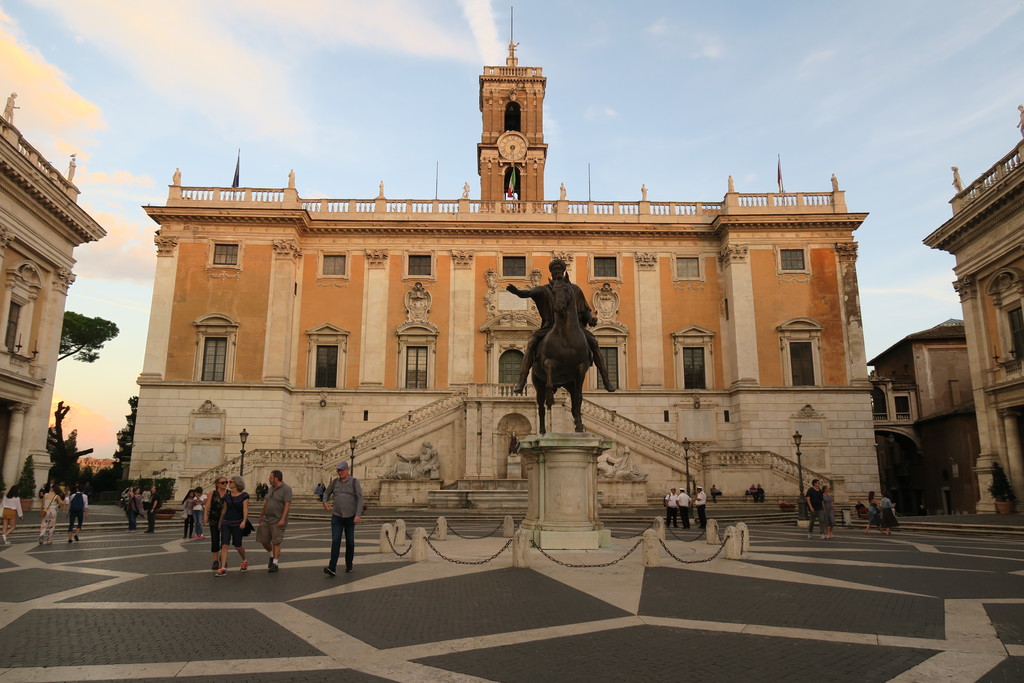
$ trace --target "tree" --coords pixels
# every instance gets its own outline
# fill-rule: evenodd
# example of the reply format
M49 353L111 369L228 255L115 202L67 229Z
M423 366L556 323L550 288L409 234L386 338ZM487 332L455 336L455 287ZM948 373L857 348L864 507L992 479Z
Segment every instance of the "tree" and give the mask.
M47 449L52 464L49 475L68 481L72 481L78 479L78 472L77 461L80 456L92 453L93 449L78 450L77 441L77 430L73 430L65 437L63 431L63 420L71 410L71 406L65 406L63 401L59 401L54 413L55 421L53 426L49 428L47 436Z
M131 460L134 443L134 436L138 407L139 396L132 396L128 400L131 409L130 413L126 416L126 426L117 432L117 439L118 449L114 454L114 458L122 467L130 462Z
M33 466L33 456L29 455L26 459L19 480L19 498L34 499L36 493L35 484L35 478Z
M63 326L60 343L58 361L71 357L83 362L91 363L99 359L99 351L106 342L116 337L119 332L117 324L99 317L89 317L67 310L64 315Z

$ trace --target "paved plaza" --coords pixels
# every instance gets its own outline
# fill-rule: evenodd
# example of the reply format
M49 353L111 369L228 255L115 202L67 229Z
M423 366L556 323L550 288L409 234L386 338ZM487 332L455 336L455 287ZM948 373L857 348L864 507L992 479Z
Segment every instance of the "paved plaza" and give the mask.
M807 539L807 533L783 524L751 526L752 549L740 562L715 556L718 547L699 537L699 529L669 531L659 567L644 567L640 548L627 555L649 520L610 523L615 547L594 551L530 551L530 568L512 568L511 547L484 564L460 564L490 558L507 543L497 522L467 517L449 519L448 540L434 540L424 564L379 551L378 531L385 519L370 516L359 527L355 570L332 578L323 574L329 543L329 521L295 519L288 529L280 573L267 573L267 553L249 536L250 570L242 574L233 550L227 578L214 578L208 541L181 540L178 525L162 525L154 535L113 529L92 530L72 545L58 532L52 545L39 545L27 526L0 550L0 681L169 680L206 681L229 674L232 681L555 681L651 680L728 681L816 679L835 681L1024 681L1024 545L1021 538L925 532L865 536L862 529L839 529L834 540ZM564 564L605 564L610 566L578 568Z

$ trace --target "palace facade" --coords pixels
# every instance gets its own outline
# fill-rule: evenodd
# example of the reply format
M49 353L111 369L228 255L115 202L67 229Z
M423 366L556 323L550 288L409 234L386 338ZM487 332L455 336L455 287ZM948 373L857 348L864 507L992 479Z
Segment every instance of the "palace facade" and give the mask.
M638 200L582 201L545 197L543 113L546 80L540 67L522 67L511 49L505 66L486 66L478 82L482 125L477 150L481 197L431 200L389 198L382 182L378 197L363 199L302 199L291 174L285 188L182 187L177 172L165 205L144 207L160 228L155 239L158 258L146 357L142 374L132 476L173 476L182 486L208 482L218 472L239 471L240 432L247 432L245 471L261 478L275 466L300 490L330 477L338 460L352 458L367 491L389 502L426 502L425 488L467 501L467 490L516 488L520 466L510 442L537 429L534 397L513 395L528 338L541 322L532 303L504 291L508 284L525 287L546 282L549 261L558 256L568 264L568 276L587 294L599 323L593 330L617 391L606 393L592 369L583 409L586 428L615 442L601 468L605 503L635 503L687 482L738 494L757 481L772 495L798 495L800 474L792 435L799 430L804 485L814 476L831 480L843 500L879 487L861 321L853 234L867 214L850 212L833 176L831 191L745 194L729 189L719 201L652 202L641 187ZM402 488L386 477L399 460L433 448L437 453L437 481ZM552 430L572 431L566 409L557 409Z

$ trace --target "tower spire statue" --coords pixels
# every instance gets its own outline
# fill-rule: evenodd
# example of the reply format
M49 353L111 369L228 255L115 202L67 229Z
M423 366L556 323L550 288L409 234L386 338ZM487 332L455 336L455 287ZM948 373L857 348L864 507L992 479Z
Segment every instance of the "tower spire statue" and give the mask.
M518 60L515 55L515 51L518 46L518 43L515 43L510 40L509 47L509 54L506 60L506 65L514 67L518 65Z

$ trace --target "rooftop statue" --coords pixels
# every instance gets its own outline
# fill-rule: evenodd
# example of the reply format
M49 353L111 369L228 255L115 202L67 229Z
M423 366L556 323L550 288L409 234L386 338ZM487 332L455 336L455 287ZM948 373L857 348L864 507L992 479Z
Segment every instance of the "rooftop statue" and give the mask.
M957 193L963 191L963 184L960 176L958 167L952 165L951 169L953 174L953 181L952 183Z
M831 184L833 192L839 191L839 186L837 178L834 172L831 176Z
M9 123L13 123L14 110L20 108L20 107L15 106L15 101L17 97L17 92L12 92L6 101L6 105L3 114L4 119Z
M73 182L74 177L76 170L76 154L71 154L70 159L69 166L67 174L67 179L69 182Z
M1023 137L1024 137L1024 105L1019 105L1018 109L1020 112L1020 118L1018 123L1018 127Z
M176 168L172 176L172 186L180 186L181 182L181 175L180 168Z
M727 182L727 190L730 194L735 192L734 180L732 175L729 175Z

